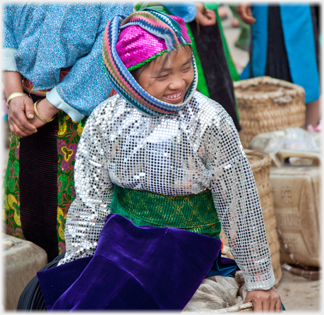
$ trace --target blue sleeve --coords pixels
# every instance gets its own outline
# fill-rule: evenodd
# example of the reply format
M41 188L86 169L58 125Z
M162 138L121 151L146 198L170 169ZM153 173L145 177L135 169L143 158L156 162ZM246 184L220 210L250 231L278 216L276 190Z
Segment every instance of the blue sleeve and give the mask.
M186 23L190 22L194 20L196 16L196 7L194 3L195 2L189 2L179 3L161 2L162 5L173 15L183 18Z
M3 48L7 48L16 49L18 48L18 43L16 42L13 30L13 20L15 12L15 9L16 5L12 4L5 4L3 7Z
M46 96L52 104L68 113L74 121L78 121L92 112L94 108L108 97L112 89L112 85L105 76L102 66L102 45L104 30L109 20L116 14L124 14L128 15L132 13L133 9L132 3L109 3L101 5L101 17L96 39L91 51L86 55L81 58L79 58L65 78ZM70 115L69 111L73 113Z

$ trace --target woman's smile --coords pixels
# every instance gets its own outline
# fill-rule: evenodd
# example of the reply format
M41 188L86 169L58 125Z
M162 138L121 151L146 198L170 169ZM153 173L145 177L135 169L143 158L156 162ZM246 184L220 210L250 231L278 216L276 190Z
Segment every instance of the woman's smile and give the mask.
M184 90L181 91L176 93L171 94L167 94L163 95L163 98L167 99L166 100L166 102L174 103L178 103L182 101L184 94Z

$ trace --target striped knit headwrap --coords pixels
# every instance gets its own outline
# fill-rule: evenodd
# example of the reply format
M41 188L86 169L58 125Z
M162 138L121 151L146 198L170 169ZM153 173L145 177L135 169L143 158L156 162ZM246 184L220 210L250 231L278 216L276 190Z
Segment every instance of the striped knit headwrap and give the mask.
M191 98L196 90L197 82L197 71L194 56L192 55L194 74L194 78L192 83L184 98L184 102L180 104L172 104L164 102L155 98L148 93L138 84L121 59L117 51L116 46L121 31L127 27L139 26L146 31L152 34L156 37L163 40L165 44L166 50L170 53L172 49L176 49L176 45L183 45L188 44L189 37L183 34L184 30L180 26L173 17L164 14L154 10L146 9L143 11L139 11L132 14L127 17L122 15L117 15L108 22L105 30L103 42L103 63L106 75L110 79L118 93L134 106L143 112L151 115L172 114L178 112Z

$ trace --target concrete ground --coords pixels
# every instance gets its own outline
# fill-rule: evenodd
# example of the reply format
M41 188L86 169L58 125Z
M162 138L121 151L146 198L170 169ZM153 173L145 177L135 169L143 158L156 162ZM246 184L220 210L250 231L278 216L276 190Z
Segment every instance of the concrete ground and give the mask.
M293 275L289 272L283 269L283 275L277 287L277 290L280 295L287 312L294 314L299 313L306 314L316 312L320 312L322 308L320 303L323 299L322 280L311 281L300 276ZM224 31L227 42L232 58L238 69L239 74L247 63L249 59L249 53L234 46L234 43L238 36L240 31L238 28L233 28L227 20L223 25L224 27Z

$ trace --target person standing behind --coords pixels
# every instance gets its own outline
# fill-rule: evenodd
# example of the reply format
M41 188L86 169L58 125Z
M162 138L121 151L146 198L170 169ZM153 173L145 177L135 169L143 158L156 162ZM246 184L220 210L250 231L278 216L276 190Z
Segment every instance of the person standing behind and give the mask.
M248 51L249 41L250 41L251 29L250 25L247 24L243 22L239 15L237 11L237 4L231 4L230 3L229 8L233 14L233 20L236 19L238 24L239 29L240 27L240 32L235 42L234 43L235 47L239 48L245 51Z
M308 4L298 4L294 5L288 4L272 5L256 4L252 5L244 3L238 6L238 12L242 20L246 23L252 26L252 44L250 54L250 61L241 75L242 79L267 75L271 77L288 81L301 86L305 89L306 97L306 126L310 129L314 129L319 124L320 116L320 89L319 66L319 26L317 6Z
M8 110L10 129L12 133L4 189L4 226L6 233L32 241L46 250L49 261L65 250L64 234L65 220L68 208L75 197L74 182L74 163L76 150L82 129L88 116L97 105L106 99L112 91L112 85L106 82L101 63L103 32L108 21L116 14L124 13L130 14L133 8L131 3L81 4L47 4L5 4L3 20L4 31L3 78Z

